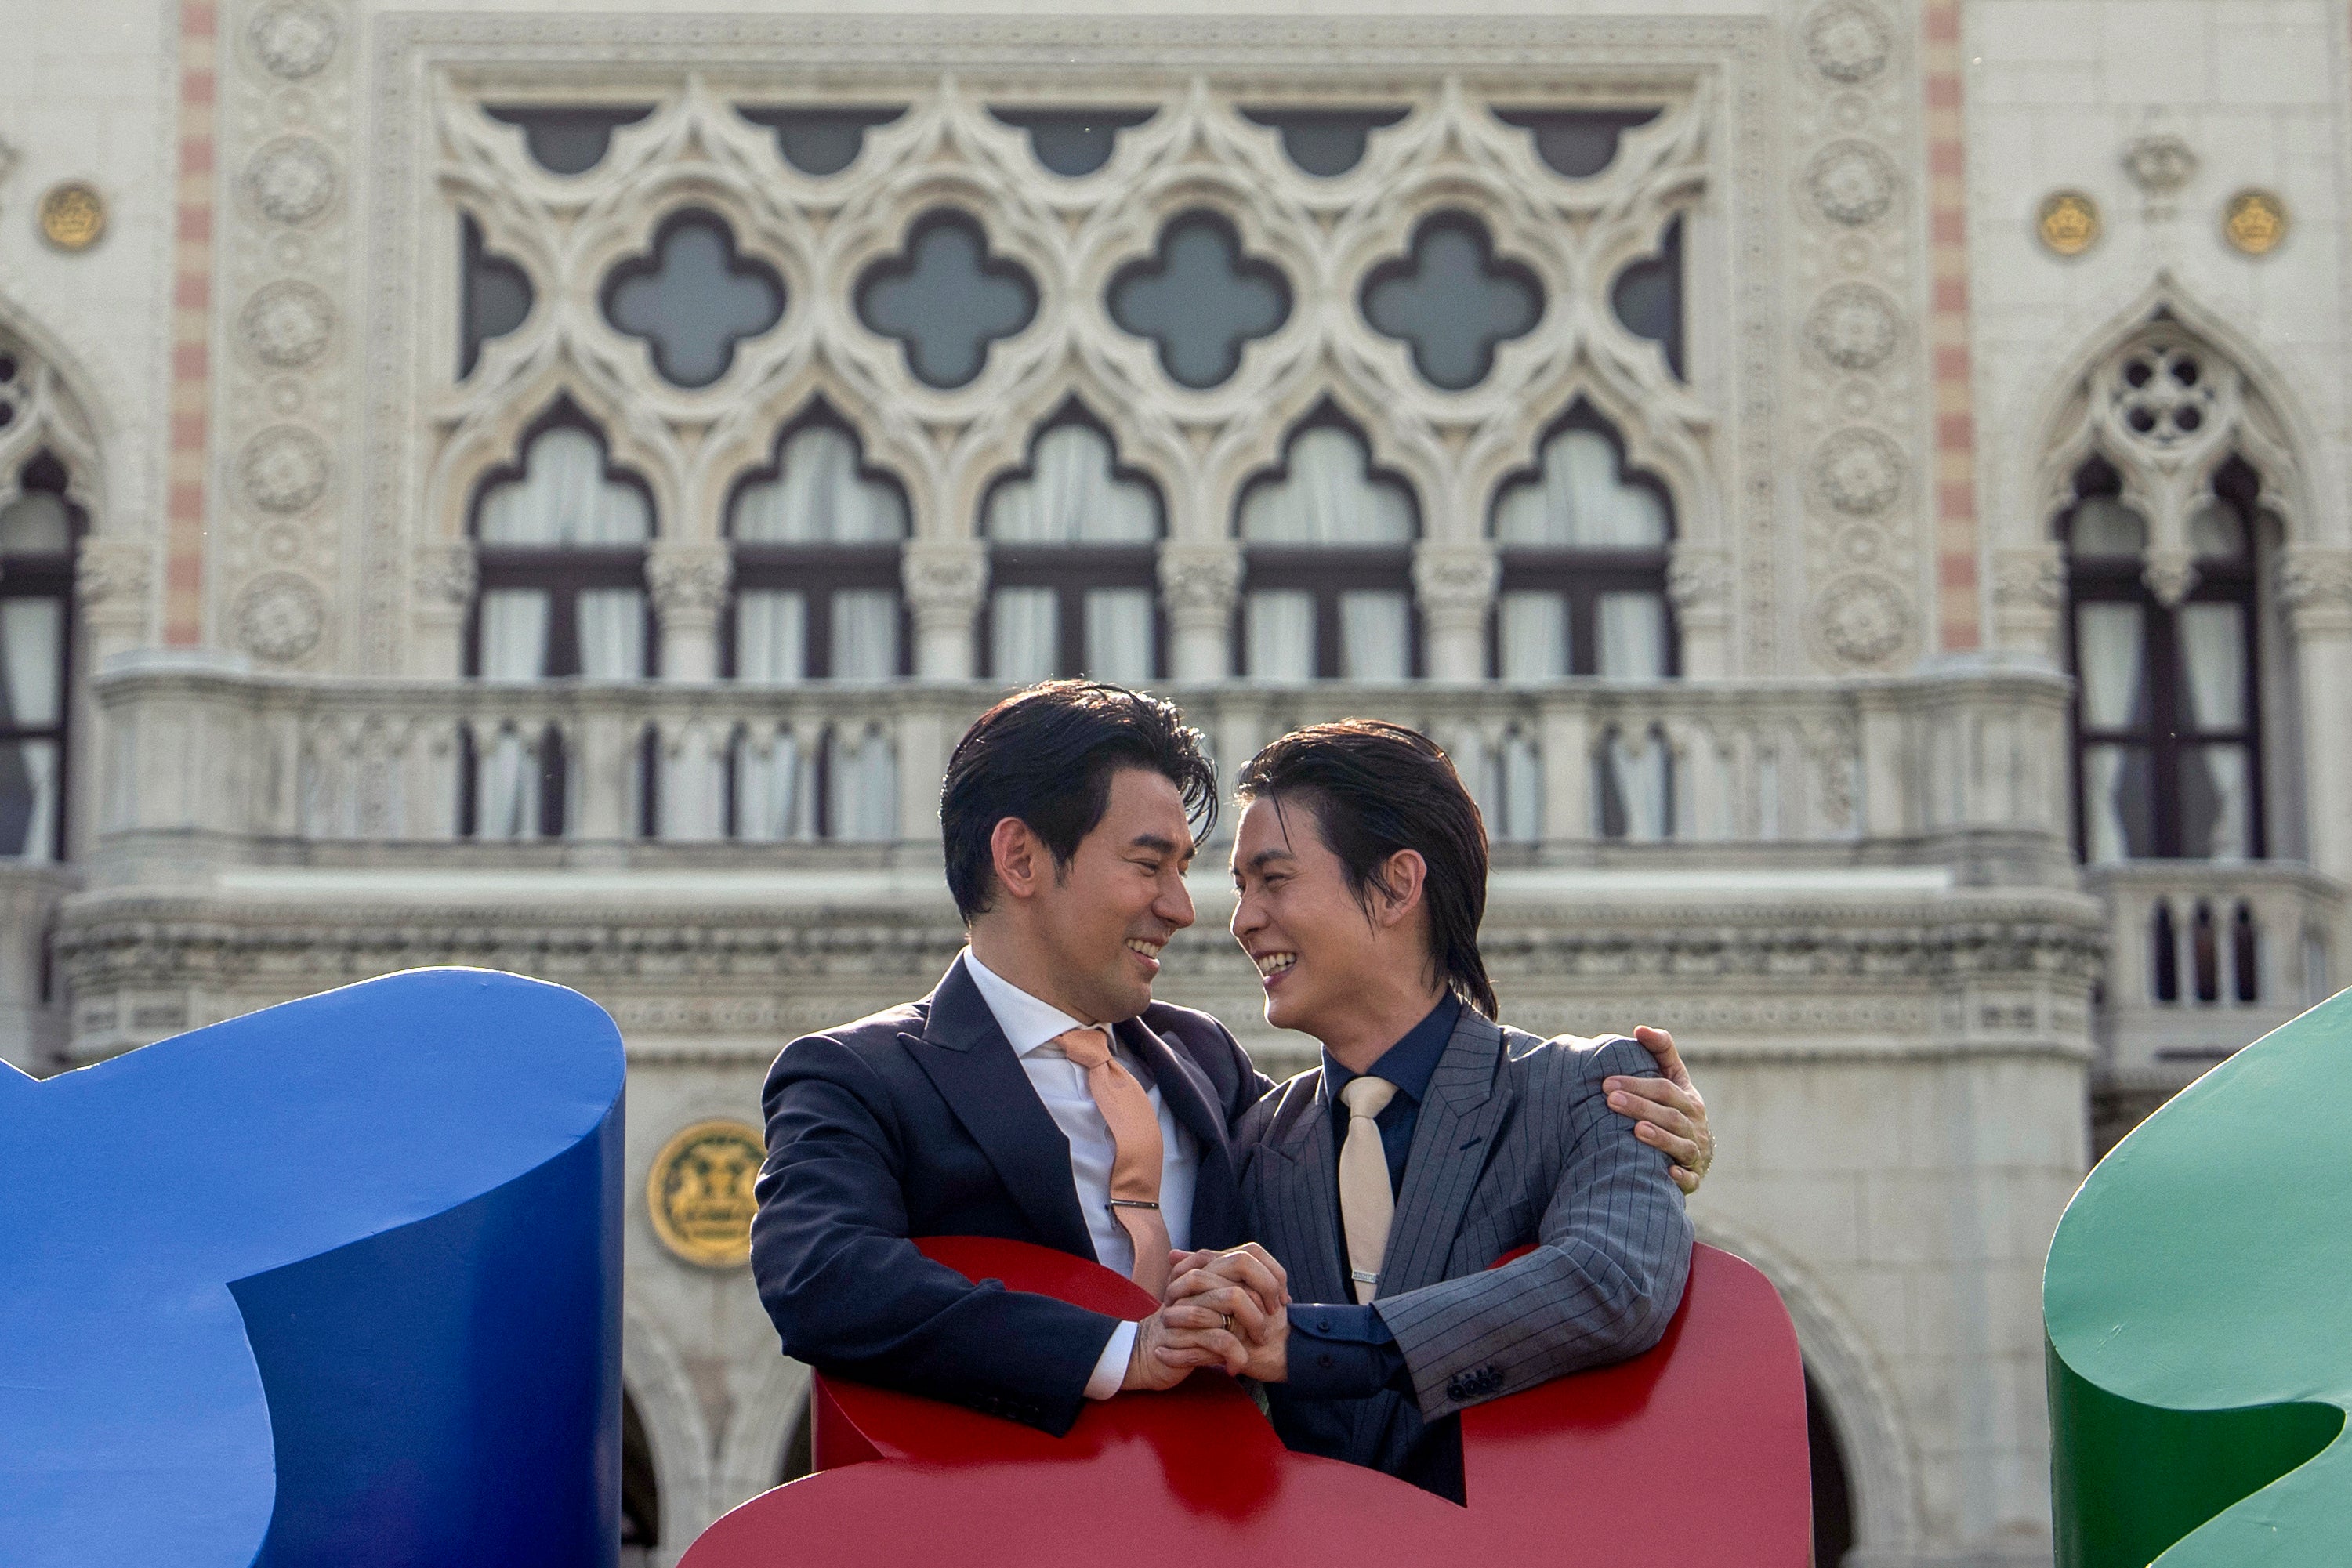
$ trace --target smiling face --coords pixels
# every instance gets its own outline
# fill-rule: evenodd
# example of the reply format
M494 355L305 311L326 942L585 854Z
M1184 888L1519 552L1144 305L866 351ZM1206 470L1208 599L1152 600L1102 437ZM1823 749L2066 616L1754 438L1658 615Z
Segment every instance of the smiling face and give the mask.
M1020 924L1021 974L1008 973L982 954L990 967L1086 1022L1112 1022L1137 1015L1150 1003L1160 951L1175 932L1192 925L1196 914L1182 876L1193 854L1191 829L1177 785L1149 768L1123 768L1110 776L1107 810L1065 867L1056 868L1045 846L1014 819L999 825L998 875ZM1009 837L1023 845L1008 857L1000 844Z

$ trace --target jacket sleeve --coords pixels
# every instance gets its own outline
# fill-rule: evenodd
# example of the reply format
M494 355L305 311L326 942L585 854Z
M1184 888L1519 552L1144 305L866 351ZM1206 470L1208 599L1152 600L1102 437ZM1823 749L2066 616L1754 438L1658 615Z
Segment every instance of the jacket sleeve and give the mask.
M756 1284L787 1354L829 1374L964 1405L1062 1436L1083 1407L1085 1386L1118 1320L1045 1296L1009 1291L998 1281L973 1281L922 1256L911 1243L904 1189L905 1153L886 1085L856 1052L834 1039L815 1035L793 1041L779 1057L763 1092L768 1154L758 1184L751 1255Z
M1620 1361L1650 1349L1664 1335L1687 1281L1694 1234L1665 1155L1633 1136L1633 1123L1609 1111L1601 1083L1608 1076L1657 1075L1654 1060L1636 1043L1622 1039L1571 1053L1552 1104L1520 1107L1546 1118L1568 1152L1542 1218L1535 1249L1508 1265L1444 1281L1376 1303L1406 1359L1420 1410L1428 1420L1585 1368Z

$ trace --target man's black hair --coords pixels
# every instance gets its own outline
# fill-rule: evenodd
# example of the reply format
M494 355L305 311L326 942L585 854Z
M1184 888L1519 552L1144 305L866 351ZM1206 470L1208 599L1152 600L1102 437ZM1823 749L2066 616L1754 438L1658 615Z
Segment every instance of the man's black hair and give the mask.
M1419 852L1427 865L1422 896L1428 916L1430 959L1437 980L1489 1019L1499 1010L1476 941L1486 896L1489 858L1482 815L1447 756L1435 743L1414 730L1383 721L1348 719L1297 730L1266 746L1241 770L1237 798L1302 805L1313 819L1322 841L1340 862L1349 890L1369 913L1373 891L1389 894L1384 868L1391 855L1407 849Z
M1107 811L1112 773L1126 768L1145 768L1168 778L1179 789L1197 844L1214 822L1218 794L1214 771L1199 735L1171 703L1105 683L1058 679L1033 685L995 704L966 730L950 758L940 796L942 832L948 885L966 923L991 907L993 881L992 837L999 821L1015 817L1038 835L1062 871Z

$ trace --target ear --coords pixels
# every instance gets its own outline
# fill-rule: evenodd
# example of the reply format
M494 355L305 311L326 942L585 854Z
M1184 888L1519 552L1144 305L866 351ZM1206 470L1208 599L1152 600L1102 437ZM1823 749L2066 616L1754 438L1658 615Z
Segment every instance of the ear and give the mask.
M1386 885L1377 915L1381 925L1391 927L1401 924L1421 907L1427 873L1426 862L1418 851L1407 849L1393 852L1382 865L1381 881Z
M1036 894L1048 860L1045 846L1031 828L1020 819L1009 816L1000 819L992 829L990 842L992 868L997 883L1011 898L1026 899Z

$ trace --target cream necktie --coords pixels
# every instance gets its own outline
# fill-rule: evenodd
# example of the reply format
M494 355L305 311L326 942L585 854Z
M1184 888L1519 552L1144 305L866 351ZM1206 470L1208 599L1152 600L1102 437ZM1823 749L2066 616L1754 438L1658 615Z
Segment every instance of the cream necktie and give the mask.
M1135 1257L1131 1279L1156 1299L1163 1294L1169 1281L1171 1239L1159 1206L1165 1146L1158 1117L1139 1081L1111 1054L1109 1035L1100 1027L1087 1026L1067 1030L1055 1039L1070 1061L1086 1071L1088 1087L1114 1142L1114 1156L1108 1195L1114 1215L1132 1240Z
M1359 1304L1373 1301L1393 1215L1394 1200L1381 1135L1375 1119L1398 1091L1396 1084L1378 1077L1359 1076L1341 1089L1341 1099L1350 1116L1339 1162L1339 1198L1352 1283Z

